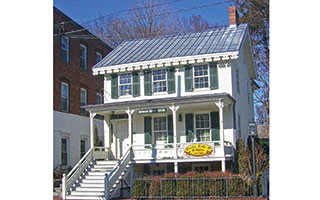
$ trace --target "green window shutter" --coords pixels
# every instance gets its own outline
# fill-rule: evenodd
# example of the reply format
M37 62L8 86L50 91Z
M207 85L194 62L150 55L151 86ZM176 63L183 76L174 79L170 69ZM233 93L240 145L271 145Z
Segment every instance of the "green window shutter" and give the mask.
M168 115L168 143L173 143L173 117L172 115Z
M144 126L145 140L145 144L151 144L152 142L152 135L151 137L152 131L152 118L150 117L144 117Z
M145 96L151 96L152 94L152 79L151 81L152 77L151 70L148 70L144 71L144 92Z
M220 127L219 112L212 112L210 113L211 123L211 127L212 141L220 141Z
M168 94L176 93L175 92L175 68L173 67L171 67L167 69L167 80Z
M118 97L118 77L117 75L113 75L111 79L111 98L113 99L117 99Z
M193 91L193 78L192 69L191 65L185 65L185 90L186 92L190 92Z
M210 69L210 88L211 90L216 89L218 89L218 72L217 63L215 62L213 63L209 63Z
M191 142L193 140L194 136L194 125L193 121L194 115L191 113L189 113L185 115L185 119L186 135L186 142Z
M133 97L141 96L140 95L140 77L139 72L135 71L137 72L133 72L132 75L132 81L133 93Z

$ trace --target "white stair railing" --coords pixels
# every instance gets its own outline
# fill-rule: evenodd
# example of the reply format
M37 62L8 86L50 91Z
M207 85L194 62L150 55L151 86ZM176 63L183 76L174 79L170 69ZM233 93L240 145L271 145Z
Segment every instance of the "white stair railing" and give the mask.
M102 151L103 148L105 150L103 151L108 151L108 149L99 147L93 147L95 148L90 148L89 150L80 160L67 175L65 174L63 174L62 183L62 199L66 199L67 192L70 188L81 175L94 159L94 152L95 150Z
M132 146L130 146L126 153L125 153L115 166L110 173L105 175L104 183L105 185L105 192L104 190L105 199L108 200L112 198L111 194L110 196L110 191L113 187L114 183L115 185L117 181L126 168L126 167L129 163L132 157ZM113 194L115 194L115 191L113 191Z

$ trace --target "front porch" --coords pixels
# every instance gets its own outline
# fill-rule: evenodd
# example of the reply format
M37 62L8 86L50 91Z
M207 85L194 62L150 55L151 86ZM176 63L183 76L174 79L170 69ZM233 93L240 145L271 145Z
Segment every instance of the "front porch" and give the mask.
M104 115L104 143L109 152L109 159L120 159L127 150L132 146L133 154L132 162L137 163L174 163L174 172L178 173L178 163L182 162L208 162L217 161L221 162L221 170L225 171L225 161L234 159L234 146L236 139L236 132L234 126L234 115L233 111L234 99L229 95L224 93L222 94L201 95L147 100L142 100L112 103L108 103L101 105L86 106L92 120L95 114ZM194 148L189 151L196 154L186 152L186 148ZM207 150L202 150L202 146Z

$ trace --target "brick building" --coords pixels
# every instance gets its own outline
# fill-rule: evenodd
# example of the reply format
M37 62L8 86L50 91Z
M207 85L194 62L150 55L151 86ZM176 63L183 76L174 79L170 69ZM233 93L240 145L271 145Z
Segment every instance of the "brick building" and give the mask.
M64 167L70 166L74 166L88 149L90 144L89 129L89 117L85 110L80 108L81 105L94 104L98 104L103 103L103 76L92 76L92 67L104 57L112 50L109 46L71 19L58 9L54 7L54 59L53 76L54 86L53 90L54 130L54 168L60 164ZM100 116L96 116L94 121L95 125L95 129L98 133L100 141L103 141L103 122ZM83 30L78 32L70 34L69 33L78 30Z

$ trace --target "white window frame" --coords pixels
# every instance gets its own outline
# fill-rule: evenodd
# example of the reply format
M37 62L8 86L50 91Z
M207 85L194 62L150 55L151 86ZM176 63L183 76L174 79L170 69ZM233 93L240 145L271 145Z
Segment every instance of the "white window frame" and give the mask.
M98 52L96 52L96 63L97 63L102 60L102 54ZM100 59L98 61L97 58L100 57Z
M201 112L197 113L194 113L194 139L196 139L198 143L199 142L208 142L212 141L211 134L212 136L211 131L211 118L210 113L206 113ZM207 124L209 124L208 128L197 128L196 124L197 120L196 114L197 115L204 115L202 114L207 114L208 116L209 123ZM198 141L197 134L197 130L207 130L205 129L209 129L209 141Z
M70 162L70 139L67 137L61 137L60 142L61 142L60 147L61 164L61 165L65 166L69 166ZM66 140L66 151L64 152L62 149L62 140ZM66 154L66 164L63 164L62 154L64 153Z
M154 94L158 94L167 93L168 88L167 81L167 73L166 69L159 69L155 70L152 70L152 91ZM164 71L165 79L158 80L154 80L154 75L155 77L154 72L156 71ZM164 82L165 86L165 90L163 91L155 91L155 88L154 83L162 83L160 82ZM160 85L160 88L163 88L163 86L161 87Z
M61 82L61 111L65 112L69 112L69 84L65 83L66 82ZM67 107L66 105L67 109L65 110L63 110L62 102L62 98L68 99L67 100ZM63 86L66 86L67 90L67 97L64 97L63 94Z
M65 36L61 38L61 51L66 51L66 55L67 53L66 58L67 56L66 60L63 59L61 55L61 60L67 63L69 63L69 38ZM65 38L66 44L66 48L63 48L62 44L64 40Z
M87 70L87 47L85 45L81 44L80 45L80 54L81 52L80 57L80 68L86 70ZM83 58L82 51L82 49L81 48L85 49L84 50L84 54L85 54ZM82 65L82 58L84 61L84 68Z
M88 94L86 89L82 88L80 88L80 106L87 105L87 96ZM83 93L81 92L85 92L85 97L84 95L85 101L86 102L82 102L82 95ZM81 115L86 115L86 112L84 113L83 114L81 110L83 110L81 107L80 110Z
M153 116L152 123L152 140L154 144L157 144L157 141L158 141L158 144L163 144L162 143L161 141L164 141L164 144L167 144L168 142L168 119L167 115L159 115L157 116ZM165 118L166 128L165 130L160 130L156 131L155 128L155 118ZM157 140L156 135L159 132L166 132L166 140L161 140Z
M119 97L132 97L133 89L133 83L132 85L133 78L131 73L127 73L125 74L119 74L118 83L118 93ZM131 82L129 83L122 83L121 85L121 76L125 76L123 75L130 75L131 77ZM130 89L128 94L126 91L124 95L121 95L121 86L130 86L131 89ZM131 95L130 93L131 90Z
M193 68L192 72L193 74L192 73L193 77L193 86L194 90L208 90L210 87L210 78L209 65L207 64L204 64L200 65L194 65ZM196 88L196 78L204 78L207 77L208 79L208 87ZM206 66L207 68L207 75L195 76L195 67L200 67L202 66Z

